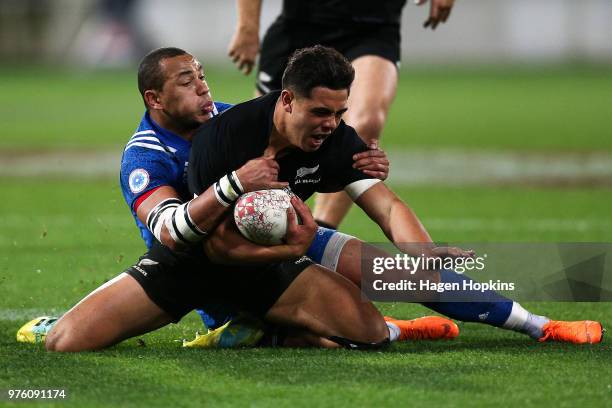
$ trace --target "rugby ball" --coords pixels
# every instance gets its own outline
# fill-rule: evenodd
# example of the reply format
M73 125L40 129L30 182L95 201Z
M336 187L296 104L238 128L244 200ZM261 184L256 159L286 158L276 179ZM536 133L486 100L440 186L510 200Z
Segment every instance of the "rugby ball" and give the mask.
M290 202L291 198L290 194L283 190L277 189L263 190L246 193L237 200L234 210L234 220L239 230L244 237L255 243L262 245L277 245L282 243L287 231L288 220L287 217L287 209L291 206Z

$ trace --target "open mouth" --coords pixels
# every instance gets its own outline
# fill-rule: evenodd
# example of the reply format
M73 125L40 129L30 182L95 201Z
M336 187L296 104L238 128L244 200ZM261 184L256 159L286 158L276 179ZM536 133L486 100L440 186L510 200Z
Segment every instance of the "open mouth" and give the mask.
M329 135L318 134L311 135L309 139L309 143L310 147L315 148L316 148L320 147L327 137Z
M212 113L214 110L214 106L212 101L209 101L201 106L201 109L203 113Z
M321 135L313 135L311 138L311 143L315 145L320 145L324 141L325 137Z

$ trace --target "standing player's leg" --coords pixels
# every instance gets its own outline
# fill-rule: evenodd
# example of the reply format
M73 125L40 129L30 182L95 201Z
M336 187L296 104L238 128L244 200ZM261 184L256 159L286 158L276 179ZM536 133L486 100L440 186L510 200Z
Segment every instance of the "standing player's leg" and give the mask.
M349 108L344 117L345 122L355 128L360 137L368 144L379 141L392 102L395 96L398 79L398 72L394 63L387 59L373 55L364 55L353 60L352 64L355 69L355 78L348 101ZM337 193L317 194L314 212L314 217L320 225L336 229L350 208L352 201L343 191Z
M106 283L91 293L60 318L47 335L45 342L47 350L52 351L72 352L105 348L128 338L149 332L171 323L174 319L155 304L147 295L140 284L132 276L123 273Z

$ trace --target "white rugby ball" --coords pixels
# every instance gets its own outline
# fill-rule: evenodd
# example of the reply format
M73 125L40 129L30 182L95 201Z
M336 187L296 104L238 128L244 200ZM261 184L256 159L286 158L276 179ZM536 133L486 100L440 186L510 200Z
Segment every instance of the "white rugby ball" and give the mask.
M237 226L243 236L253 242L263 245L274 245L281 244L283 239L286 235L288 222L287 215L287 210L291 205L290 201L291 197L286 191L278 189L272 189L270 190L263 190L247 193L243 195L237 200L234 211L234 219Z

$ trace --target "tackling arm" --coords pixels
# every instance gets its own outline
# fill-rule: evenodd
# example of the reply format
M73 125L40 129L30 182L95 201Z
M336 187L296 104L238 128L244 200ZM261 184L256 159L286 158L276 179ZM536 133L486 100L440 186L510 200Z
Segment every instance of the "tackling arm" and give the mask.
M160 242L171 249L175 249L190 242L196 242L206 237L206 231L212 231L222 218L226 210L216 199L211 187L198 197L183 204L176 190L166 184L158 188L141 202L136 204L136 213L139 219L153 234Z
M244 193L256 190L285 187L288 183L277 181L278 173L278 165L274 160L265 158L258 158L249 161L238 170L227 174L197 197L183 204L176 190L168 185L160 186L141 201L137 200L134 205L138 218L153 234L160 242L171 249L176 249L180 247L199 242L220 223L224 215L234 200Z

